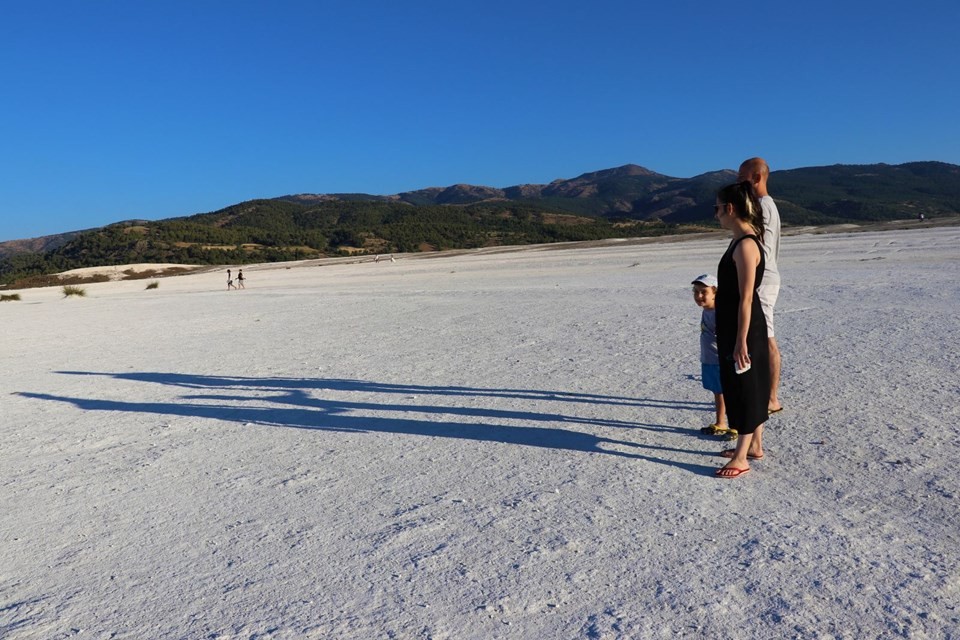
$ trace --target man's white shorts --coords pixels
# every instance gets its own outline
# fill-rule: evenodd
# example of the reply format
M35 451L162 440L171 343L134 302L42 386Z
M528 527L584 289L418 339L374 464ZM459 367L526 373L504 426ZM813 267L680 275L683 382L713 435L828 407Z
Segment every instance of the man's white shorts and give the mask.
M774 309L779 293L780 285L768 285L762 284L757 289L758 295L765 318L767 327L768 338L775 338L773 315Z

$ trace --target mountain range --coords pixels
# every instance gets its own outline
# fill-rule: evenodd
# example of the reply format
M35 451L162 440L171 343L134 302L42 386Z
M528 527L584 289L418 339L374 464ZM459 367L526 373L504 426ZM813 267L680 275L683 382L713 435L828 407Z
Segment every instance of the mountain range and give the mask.
M463 205L500 201L533 202L561 211L582 215L650 220L655 218L672 223L703 221L712 218L708 205L718 189L736 180L737 174L732 169L709 172L690 178L678 178L660 174L638 165L629 165L587 173L572 179L559 179L547 184L524 184L503 188L462 184L424 189L387 196L364 194L303 194L282 196L278 199L305 204L335 201L371 201L402 202L413 205ZM820 219L827 221L891 219L914 216L921 212L932 215L960 213L960 166L937 162L916 162L897 165L838 165L771 172L770 187L789 224L791 218Z
M712 206L717 189L736 180L736 172L723 169L688 178L671 177L632 164L541 184L523 184L502 188L464 184L429 188L392 195L303 193L239 203L214 212L156 221L129 220L95 229L0 243L0 283L77 267L149 262L217 264L286 260L322 255L416 251L674 233L714 227ZM960 166L933 161L901 164L839 165L773 171L769 184L785 226L886 220L960 215Z

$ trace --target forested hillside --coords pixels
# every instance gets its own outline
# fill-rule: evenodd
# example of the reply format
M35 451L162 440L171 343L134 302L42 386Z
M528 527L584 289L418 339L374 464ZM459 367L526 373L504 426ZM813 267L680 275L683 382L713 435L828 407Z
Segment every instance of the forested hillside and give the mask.
M37 282L31 277L87 266L118 265L136 263L236 264L292 260L329 255L428 251L501 245L557 242L682 232L683 228L656 221L617 220L577 216L523 203L494 203L455 207L439 205L415 206L399 202L334 201L308 205L282 200L256 200L232 206L217 212L154 222L120 223L78 235L51 252L15 254L0 261L0 283L25 285Z

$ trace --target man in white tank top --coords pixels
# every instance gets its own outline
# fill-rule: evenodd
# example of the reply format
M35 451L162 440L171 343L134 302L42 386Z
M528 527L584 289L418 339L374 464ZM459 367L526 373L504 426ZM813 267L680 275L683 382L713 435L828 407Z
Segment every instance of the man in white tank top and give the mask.
M773 414L783 409L778 397L781 365L781 357L774 331L773 313L779 292L781 282L777 263L780 246L781 221L776 205L767 190L769 167L762 158L756 157L744 161L739 168L739 180L752 182L763 212L764 231L763 244L765 267L762 283L757 290L766 321L769 341L770 371L771 388L768 409Z

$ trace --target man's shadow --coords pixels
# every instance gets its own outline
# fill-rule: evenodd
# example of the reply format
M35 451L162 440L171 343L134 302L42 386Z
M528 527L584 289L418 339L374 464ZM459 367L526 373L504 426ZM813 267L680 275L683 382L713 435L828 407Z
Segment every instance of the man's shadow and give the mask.
M580 423L600 426L690 433L688 429L670 426L578 417L555 414L472 407L346 401L316 398L310 395L315 390L352 391L356 392L468 396L469 388L398 385L342 380L271 378L264 379L153 373L127 373L61 372L72 375L91 375L220 392L182 396L175 402L131 402L71 397L21 392L20 397L69 403L83 410L143 413L224 420L245 424L356 433L375 432L461 439L593 453L600 453L645 460L676 467L702 475L712 472L714 468L684 463L653 455L647 452L713 455L700 451L637 443L598 436L573 429L536 426L517 426L493 423L485 420L511 420L526 423ZM698 403L678 403L553 392L493 389L476 389L476 395L483 396L557 400L564 402L614 403L703 410ZM483 418L483 423L389 417L390 413L464 416ZM358 411L374 414L370 416L351 415ZM262 406L249 406L253 401Z

